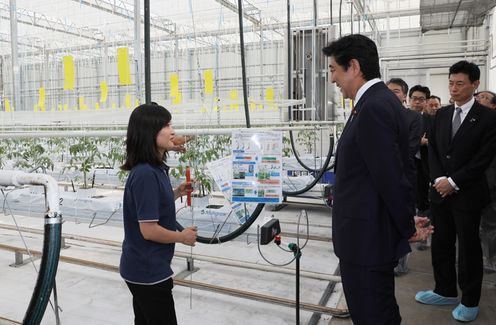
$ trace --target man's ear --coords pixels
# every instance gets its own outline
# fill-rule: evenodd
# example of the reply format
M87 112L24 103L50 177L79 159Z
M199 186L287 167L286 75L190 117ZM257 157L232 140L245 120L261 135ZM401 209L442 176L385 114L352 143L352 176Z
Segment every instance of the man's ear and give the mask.
M350 67L356 76L361 74L361 67L359 61L356 59L351 59L350 62Z
M480 84L480 80L477 80L473 82L474 87L475 87L474 91L477 90Z

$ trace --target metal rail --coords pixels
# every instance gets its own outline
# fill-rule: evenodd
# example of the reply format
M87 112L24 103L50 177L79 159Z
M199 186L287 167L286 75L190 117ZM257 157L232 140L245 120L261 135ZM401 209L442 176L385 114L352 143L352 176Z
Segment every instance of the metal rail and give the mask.
M209 291L237 297L284 306L293 308L296 306L295 301L289 299L242 290L229 288L221 286L195 281L174 278L174 284L201 290ZM61 262L89 267L114 272L119 272L118 266L100 262L66 256L61 255L60 260ZM350 314L347 309L335 308L317 305L311 303L301 302L299 307L303 310L339 317L346 317ZM0 244L0 249L16 252L27 253L25 248L8 245L4 244ZM37 256L41 255L41 251L30 250L31 254Z

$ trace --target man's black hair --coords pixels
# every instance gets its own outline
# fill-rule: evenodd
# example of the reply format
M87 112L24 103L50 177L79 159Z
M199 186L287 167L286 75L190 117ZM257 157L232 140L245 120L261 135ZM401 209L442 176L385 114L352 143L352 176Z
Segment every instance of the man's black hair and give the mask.
M467 75L472 83L478 80L480 80L480 70L478 66L474 63L463 60L452 65L449 70L449 76L451 76L451 74L455 74L462 73Z
M409 89L408 85L403 79L399 78L392 78L386 83L387 85L392 84L399 85L402 89L402 91L405 95L408 94L408 89Z
M436 99L441 103L442 103L441 98L435 95L432 95L427 98L429 99Z
M414 92L416 91L424 93L424 94L427 100L430 97L431 93L430 94L430 90L428 87L420 85L416 85L412 87L409 92L409 98L411 98L413 93Z
M359 62L361 71L365 80L370 80L376 78L380 78L380 74L379 59L376 44L369 38L360 34L354 34L352 35L348 35L332 42L323 48L323 53L327 56L332 56L336 62L338 64L343 67L346 72L349 67L351 59L355 59Z

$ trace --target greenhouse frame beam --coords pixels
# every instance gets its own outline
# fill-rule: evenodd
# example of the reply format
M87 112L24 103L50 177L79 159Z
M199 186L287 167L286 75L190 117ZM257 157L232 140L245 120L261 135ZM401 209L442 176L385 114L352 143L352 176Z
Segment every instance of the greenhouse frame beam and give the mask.
M261 10L256 7L250 3L246 0L244 0L243 10L243 14L244 18L250 21L256 25L256 26L260 26L261 24ZM214 0L217 2L228 9L234 12L234 13L238 13L238 6L231 0Z
M33 45L33 42L30 41L26 42L18 42L18 46L19 45L31 48L31 49L34 48L41 50L45 49L44 48L44 47L36 45ZM9 34L0 32L0 42L11 43L11 39ZM42 43L40 39L37 39L33 41L35 42L40 43Z
M120 0L71 0L73 1L96 9L121 17L131 20L134 20L134 5L125 2ZM156 29L167 32L169 34L176 34L176 24L170 20L161 17L155 16L150 16L150 26ZM140 14L142 24L144 20L143 15Z
M104 40L103 33L95 29L91 29L86 27L80 27L72 23L68 23L58 18L49 17L43 14L19 8L16 8L17 20L20 23L43 28L54 31L72 35L100 42ZM6 19L10 20L9 14L10 10L10 6L8 4L0 3L0 17Z
M151 42L161 42L195 38L214 37L239 33L239 28L235 27L221 30L218 29L192 32L156 37L151 37ZM96 44L82 45L77 46L60 48L48 49L45 51L48 53L60 53L68 51L77 51L97 49L105 46L104 42ZM397 17L419 15L420 11L417 9L408 9L406 10L394 11L390 13L390 17ZM278 23L264 24L264 31L279 30L286 28L286 22L276 22ZM313 22L310 20L301 21L292 23L292 28L304 28L310 26ZM131 39L108 43L112 46L128 46L133 44L134 40ZM375 19L387 18L387 13L382 12L369 15ZM254 26L244 26L244 32L257 32L257 28ZM318 25L328 25L329 19L327 18L318 19ZM39 55L39 52L26 52L20 54L23 56L28 56ZM416 33L421 29L419 28L409 30ZM379 32L383 34L384 30Z
M366 20L374 34L377 38L378 44L381 44L381 34L377 26L374 15L370 14L370 9L367 4L362 4L362 0L358 0L353 2L358 12L359 16L361 16Z

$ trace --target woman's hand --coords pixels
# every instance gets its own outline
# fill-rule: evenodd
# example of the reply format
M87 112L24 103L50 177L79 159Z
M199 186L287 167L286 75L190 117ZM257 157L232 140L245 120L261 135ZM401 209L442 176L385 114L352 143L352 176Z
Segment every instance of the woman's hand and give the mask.
M193 186L194 180L190 181L192 182L186 182L186 181L180 184L174 191L175 199L176 199L183 196L193 192Z
M197 235L197 227L195 226L185 228L181 233L182 237L181 243L185 245L191 246L195 246Z

